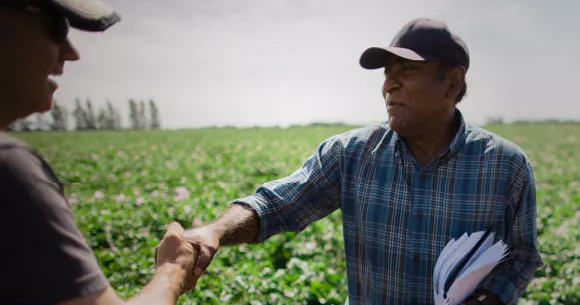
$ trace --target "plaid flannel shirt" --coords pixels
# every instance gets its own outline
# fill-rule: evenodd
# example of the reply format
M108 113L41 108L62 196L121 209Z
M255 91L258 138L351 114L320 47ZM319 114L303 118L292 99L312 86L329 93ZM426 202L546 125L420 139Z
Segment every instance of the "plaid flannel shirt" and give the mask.
M383 124L353 130L326 139L298 170L286 177L262 185L251 195L234 201L254 208L260 216L261 227L258 239L252 243L263 242L273 235L285 231L300 232L309 225L340 208L342 213L345 254L348 282L348 304L433 304L434 298L432 273L439 254L450 239L459 237L463 234L486 229L493 224L496 229L496 238L506 241L510 250L509 260L499 265L480 285L498 295L505 304L516 304L543 261L536 240L536 197L533 170L525 153L515 144L486 130L467 124L458 109L460 128L447 151L422 168L418 164L395 132Z

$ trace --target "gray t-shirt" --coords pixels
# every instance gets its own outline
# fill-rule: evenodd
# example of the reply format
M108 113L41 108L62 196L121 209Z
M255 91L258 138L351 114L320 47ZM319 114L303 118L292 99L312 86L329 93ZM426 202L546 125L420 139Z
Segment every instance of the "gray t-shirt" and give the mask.
M87 244L78 228L60 182L44 159L30 146L4 133L0 133L0 280L0 304L55 304L60 301L87 295L106 289L109 283L98 265L94 254Z

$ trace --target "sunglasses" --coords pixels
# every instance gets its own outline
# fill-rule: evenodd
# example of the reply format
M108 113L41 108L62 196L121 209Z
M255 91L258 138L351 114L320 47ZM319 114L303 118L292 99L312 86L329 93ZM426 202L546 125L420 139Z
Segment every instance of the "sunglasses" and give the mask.
M45 26L52 41L58 44L65 42L68 37L70 26L68 19L63 15L52 8L49 7L31 3L27 3L24 1L10 1L0 0L0 4L11 8L25 11L29 13L40 15L45 23Z

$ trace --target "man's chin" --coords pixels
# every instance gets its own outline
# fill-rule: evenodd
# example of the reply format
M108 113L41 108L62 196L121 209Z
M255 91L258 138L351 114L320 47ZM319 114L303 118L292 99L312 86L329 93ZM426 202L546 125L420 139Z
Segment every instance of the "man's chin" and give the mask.
M389 128L394 131L398 134L402 136L404 136L408 126L407 122L403 121L399 119L394 118L389 120Z
M43 113L51 110L52 109L54 100L52 94L49 96L45 97L39 101L38 105L37 103L37 108L35 112L39 113Z
M398 132L403 128L405 124L399 119L395 117L391 117L388 122L390 128Z

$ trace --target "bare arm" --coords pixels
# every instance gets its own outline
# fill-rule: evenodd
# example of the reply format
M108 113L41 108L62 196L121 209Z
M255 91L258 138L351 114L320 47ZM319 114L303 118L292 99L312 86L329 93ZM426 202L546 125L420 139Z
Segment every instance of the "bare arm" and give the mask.
M186 276L186 271L176 264L165 264L158 269L153 279L140 293L125 304L130 305L153 304L176 304L177 301L183 288L183 280Z
M154 276L150 283L143 288L140 293L127 302L121 300L110 286L104 291L84 297L66 301L58 304L62 305L147 305L151 304L160 305L175 305L178 299L181 294L194 288L198 279L192 276L195 260L197 256L197 252L192 245L186 242L183 238L183 229L178 223L172 223L160 244L156 253L156 262L157 268Z
M212 221L204 226L188 230L184 234L184 239L190 243L197 246L200 254L197 260L197 264L194 271L194 276L200 276L206 269L212 260L215 254L221 245L227 246L250 242L256 240L260 229L260 220L258 214L250 208L235 204L228 207L228 209Z
M88 296L59 303L58 305L120 305L124 304L129 305L144 305L148 304L171 305L176 304L184 275L185 271L177 265L173 264L166 264L157 270L151 282L137 295L128 301L124 301L117 296L113 288L109 287L104 291Z
M298 232L306 228L309 224L326 216L340 207L340 149L341 143L338 137L334 137L322 143L314 154L308 158L301 168L284 178L261 185L254 194L234 201L225 212L209 223L203 226L191 229L185 232L184 237L188 242L199 246L200 253L195 270L195 275L200 275L208 267L220 245L234 245L246 243L260 243L275 234L286 231Z
M253 241L257 238L260 228L260 220L256 212L251 209L251 208L236 204L230 206L227 210L205 226L217 233L219 237L219 241L220 245L225 246L247 243Z

